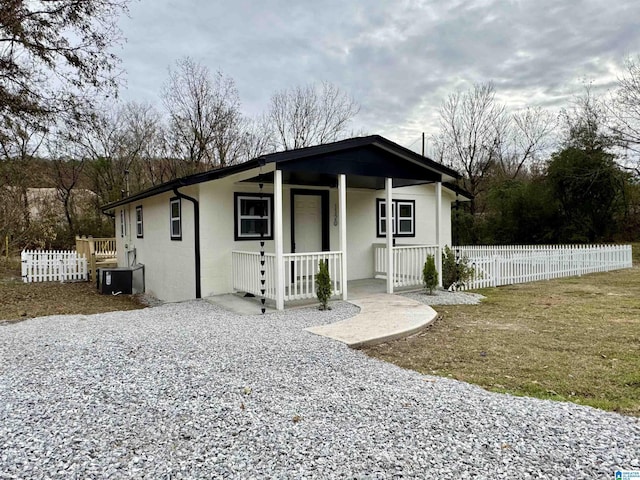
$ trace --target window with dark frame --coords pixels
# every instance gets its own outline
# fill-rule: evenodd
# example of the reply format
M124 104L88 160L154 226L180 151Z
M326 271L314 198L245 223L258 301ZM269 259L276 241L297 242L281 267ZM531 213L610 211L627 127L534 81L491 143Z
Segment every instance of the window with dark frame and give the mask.
M392 233L394 237L415 237L415 200L397 200L393 199L391 212L392 214ZM376 223L377 229L376 233L377 237L386 237L386 229L388 217L387 213L386 202L384 199L376 199Z
M170 201L170 232L172 240L181 240L181 198L172 198Z
M235 221L234 236L236 240L254 240L262 238L268 240L273 239L273 195L269 194L241 193L235 193L234 211Z
M121 208L120 213L120 234L123 239L126 235L126 223L125 210Z
M143 238L143 211L142 206L137 206L136 209L136 232L137 238Z

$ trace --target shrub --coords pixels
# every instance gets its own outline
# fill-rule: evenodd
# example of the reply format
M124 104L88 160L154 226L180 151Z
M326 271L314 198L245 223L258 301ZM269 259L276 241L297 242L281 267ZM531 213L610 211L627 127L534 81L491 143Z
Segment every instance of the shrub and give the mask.
M424 284L430 295L433 293L433 289L437 287L438 283L438 274L435 263L435 259L433 255L428 255L425 263L423 269L422 275Z
M449 289L452 285L455 290L461 285L465 284L474 276L475 270L469 263L469 259L465 256L460 258L456 261L456 254L447 246L445 246L442 256L443 284L444 289Z
M333 292L332 284L328 269L328 262L325 260L320 260L319 265L319 270L316 276L315 282L316 284L316 293L317 297L320 302L320 309L325 310L329 309L328 302Z

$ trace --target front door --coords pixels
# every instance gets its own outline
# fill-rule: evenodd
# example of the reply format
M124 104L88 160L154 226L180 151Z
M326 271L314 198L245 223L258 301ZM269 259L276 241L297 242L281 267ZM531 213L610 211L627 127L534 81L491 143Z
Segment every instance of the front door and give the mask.
M314 195L294 195L294 226L295 232L293 241L295 252L317 252L322 251L322 225L321 220L322 216L321 201L321 197Z
M291 222L291 229L292 253L315 252L325 251L329 250L328 191L300 190L293 190L291 198L292 211Z

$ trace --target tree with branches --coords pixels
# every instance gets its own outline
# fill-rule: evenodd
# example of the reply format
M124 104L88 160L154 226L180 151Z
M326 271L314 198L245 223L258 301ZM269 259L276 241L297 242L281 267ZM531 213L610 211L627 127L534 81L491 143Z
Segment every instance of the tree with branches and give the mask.
M123 41L116 22L119 16L127 11L128 0L5 0L0 3L0 116L37 116L76 109L86 103L91 91L114 92L117 86L119 60L111 48Z
M272 126L274 140L276 148L287 150L332 142L341 139L348 134L347 129L351 121L359 111L359 107L355 100L331 83L323 82L321 84L301 86L283 90L274 94L271 98L270 108L267 115Z
M490 83L474 85L472 89L464 92L455 92L448 97L440 108L440 132L434 139L440 161L461 171L463 175L464 188L475 196L484 193L489 175L497 173L504 178L514 179L523 173L523 169L539 158L552 144L552 133L555 127L555 120L550 114L539 108L528 108L513 114L508 113L505 105L498 103L494 86ZM472 213L476 205L474 201L472 207Z
M187 57L176 62L175 68L169 70L169 79L162 90L162 99L169 117L169 142L175 156L185 162L185 174L233 164L238 160L242 141L240 105L239 95L233 79L224 75L219 71L212 76L208 68Z
M626 59L624 74L618 78L618 86L611 101L606 107L610 116L612 135L620 145L629 150L636 161L629 163L635 174L640 176L640 142L640 57Z

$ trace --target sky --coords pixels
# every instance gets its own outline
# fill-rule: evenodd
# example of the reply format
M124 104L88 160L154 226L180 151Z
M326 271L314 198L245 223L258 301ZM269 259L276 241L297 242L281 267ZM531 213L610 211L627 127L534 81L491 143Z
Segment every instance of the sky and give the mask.
M244 114L254 116L266 110L273 92L321 81L329 81L354 98L361 108L351 127L356 132L382 135L406 147L419 151L422 132L428 136L438 131L438 109L449 94L471 88L474 83L494 82L498 99L514 111L529 105L558 109L569 104L574 95L581 93L585 80L601 93L614 88L626 57L640 55L640 2L636 0L335 0L133 0L128 16L119 21L126 41L117 53L122 59L126 82L120 93L125 101L149 102L161 108L160 91L168 76L168 67L187 55L215 72L219 70L236 81Z

